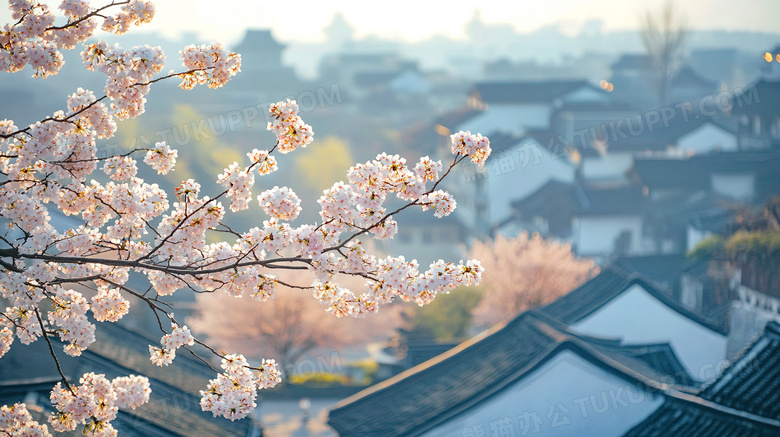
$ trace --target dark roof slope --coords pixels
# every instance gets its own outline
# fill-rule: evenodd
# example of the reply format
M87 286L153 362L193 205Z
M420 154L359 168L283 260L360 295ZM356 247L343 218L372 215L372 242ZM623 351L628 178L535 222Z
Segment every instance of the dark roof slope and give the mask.
M708 87L714 90L716 86L715 83L701 76L688 66L686 65L679 69L679 70L671 82L672 86L681 87L692 87L697 86Z
M695 396L667 391L664 405L627 433L625 437L668 436L717 437L746 436L780 436L780 324L771 321L766 327L763 335L738 358L713 382Z
M673 289L675 285L680 279L683 273L706 262L692 259L683 254L664 254L662 255L632 256L619 258L614 261L614 265L628 272L639 274L663 286L668 289Z
M400 71L380 71L376 72L363 72L355 74L354 81L356 85L364 87L373 87L386 85L400 74Z
M616 61L610 67L613 71L617 70L626 69L634 69L641 70L646 69L650 67L650 59L647 55L643 54L624 54Z
M477 337L432 360L346 399L330 412L328 423L343 437L354 436L403 436L418 435L454 417L497 394L535 369L558 352L567 349L612 372L656 390L664 385L657 382L668 377L662 371L684 372L668 346L650 345L643 350L639 347L623 349L617 340L607 340L581 336L573 333L560 323L538 312L528 311L504 326ZM652 367L657 361L665 361L660 370Z
M642 422L626 433L623 437L667 437L674 436L697 437L734 437L739 436L762 437L775 437L780 435L780 424L767 423L738 411L731 411L695 398L686 401L673 397L667 397L663 405Z
M780 86L780 80L774 79L763 78L754 84L751 84L738 91L733 98L733 113L738 115L745 114L749 115L756 114L775 114L780 113Z
M276 49L281 49L286 47L274 38L270 30L264 29L251 29L246 31L244 38L240 44L235 47L234 51L239 53L257 51L255 50Z
M648 206L648 198L644 195L642 186L635 184L621 184L616 184L593 186L577 186L579 204L575 214L581 216L590 215L643 214L646 210Z
M654 283L640 275L635 273L630 274L615 266L609 266L602 269L598 275L581 286L542 308L541 311L569 325L573 324L596 311L620 295L633 284L639 284L656 299L673 310L699 324L713 331L724 334L723 328L709 320L691 311L659 289Z
M780 324L771 321L765 328L763 335L751 346L711 384L706 387L699 396L725 406L749 412L764 417L780 421Z
M670 119L654 123L647 114L635 114L593 126L593 133L585 136L586 142L582 143L583 136L575 137L575 144L584 156L597 156L600 150L593 143L594 139L599 138L606 142L606 151L611 152L630 152L635 153L653 151L665 151L671 146L677 144L682 137L706 125L711 125L731 134L736 134L736 126L733 119L702 114L693 109L677 114L676 112Z
M597 91L597 89L584 80L563 80L559 81L502 81L477 83L474 87L473 93L484 103L551 103L556 99L584 87L590 87Z
M568 207L569 211L576 202L574 194L574 190L571 183L563 182L556 179L550 179L549 181L534 192L519 200L513 201L511 204L512 208L525 218L530 218L535 215L545 217L552 215L560 211L561 207Z
M772 151L741 151L739 152L716 152L705 154L698 154L685 158L649 156L635 157L632 171L641 182L652 190L665 189L674 189L690 191L706 191L711 189L711 179L714 174L754 174L756 178L756 188L758 196L775 193L780 189L780 180L776 177L780 169L780 153Z

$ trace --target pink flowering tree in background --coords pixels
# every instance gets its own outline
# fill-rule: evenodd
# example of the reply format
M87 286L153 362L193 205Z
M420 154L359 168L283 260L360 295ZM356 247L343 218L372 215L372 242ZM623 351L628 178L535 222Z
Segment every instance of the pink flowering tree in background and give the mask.
M368 318L337 319L323 310L321 304L307 293L281 292L266 302L247 302L238 306L231 296L223 293L200 293L196 294L195 315L185 320L195 334L200 334L214 347L239 350L249 359L272 355L283 371L282 377L290 377L296 367L296 361L320 348L332 350L386 338L388 333L395 332L403 323L401 305L388 306L379 313ZM293 283L293 277L309 276L298 280L311 283L313 279L313 272L280 271L276 278ZM343 287L358 289L363 286L363 277L343 275L337 282Z
M537 233L530 235L524 231L519 237L509 239L499 235L494 241L477 242L471 247L469 255L478 258L491 273L482 284L486 292L473 312L475 326L483 327L509 321L522 312L551 302L572 290L597 274L599 269L591 259L576 258L572 252L570 244L546 240Z
M452 263L439 260L426 269L401 257L377 257L366 249L368 239L391 239L397 231L396 215L408 207L431 209L437 218L452 213L456 201L439 187L442 179L464 158L483 166L491 150L487 138L462 131L452 136L453 160L446 164L425 157L410 166L399 156L382 153L374 160L353 166L343 180L324 191L318 202L321 222L291 226L303 207L295 193L285 186L254 190L255 178L278 170L274 154L292 152L313 142L313 130L299 116L294 100L271 105L268 129L276 135L277 143L248 154L246 161L233 163L212 181L185 180L170 193L137 177L138 158L162 175L174 169L178 153L163 142L120 155L97 157L96 139L113 137L117 121L140 116L153 83L176 78L184 90L200 85L218 89L240 71L241 57L217 44L185 47L179 54L184 68L161 75L166 57L158 46L123 48L103 42L85 43L98 30L120 34L152 20L155 10L150 1L115 1L97 8L82 0L64 0L58 5L61 16L35 0L9 0L13 21L0 30L0 69L13 74L29 65L37 79L54 75L64 66L61 51L82 45L83 67L106 76L105 88L97 94L74 86L62 109L28 126L18 126L10 119L0 121L0 216L9 225L0 236L0 293L10 304L0 316L0 355L6 353L16 339L25 344L44 339L63 379L50 392L55 411L45 425L33 421L23 402L0 409L0 432L28 435L49 435L48 426L59 432L82 426L85 435L117 435L111 424L119 408L134 408L149 400L149 381L135 374L110 380L88 372L77 381L68 381L57 363L56 354L80 355L95 339L96 326L87 317L89 312L99 322L115 322L128 313L130 295L142 300L157 317L163 335L159 344L150 346L150 359L161 367L172 362L178 349L200 344L221 359L221 370L201 393L201 408L232 420L243 418L256 407L257 390L276 385L281 379L274 359L251 362L238 352L224 354L197 338L164 307L158 297L178 292L211 292L263 302L280 293L307 291L333 317L364 317L397 298L423 305L459 286L478 284L483 270L478 261ZM261 226L237 231L223 223L227 215L246 209L255 200L270 217ZM75 217L80 224L61 233L52 226L51 211ZM314 278L309 284L281 280L274 271L308 271ZM132 275L145 275L156 293L139 292L126 285ZM221 186L221 192L212 198L200 194L201 183ZM349 290L338 279L346 275L361 279L361 288ZM403 203L391 212L384 204L393 195ZM65 344L64 351L56 351L50 338L57 337ZM90 301L73 288L96 290Z

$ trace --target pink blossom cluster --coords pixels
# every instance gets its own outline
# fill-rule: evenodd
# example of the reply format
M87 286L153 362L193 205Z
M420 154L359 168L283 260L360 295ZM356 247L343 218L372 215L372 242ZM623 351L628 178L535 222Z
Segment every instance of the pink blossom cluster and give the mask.
M276 292L277 283L275 275L265 274L261 278L258 284L256 284L255 288L251 288L247 290L251 297L261 302L265 302L269 299L273 298Z
M168 213L163 215L156 228L157 236L153 245L156 249L155 255L181 265L204 260L205 255L207 230L216 228L224 217L226 211L220 202L213 201L207 197L202 198L198 197L200 185L192 181L185 181L175 190L181 201L173 203L173 207ZM144 271L157 289L158 284L163 286L162 290L158 289L158 293L170 294L184 285L181 281L162 272ZM252 195L244 193L245 197Z
M51 392L50 399L57 411L53 412L49 418L49 422L56 431L63 432L75 430L80 423L84 425L82 433L87 436L101 437L116 436L118 432L113 427L110 422L115 419L119 408L130 408L134 409L148 401L151 392L148 379L142 376L132 375L109 380L102 374L91 373L86 373L80 378L78 386L63 387L62 383L58 383Z
M18 306L14 307L7 307L3 313L8 317L1 322L8 329L7 323L12 323L15 327L15 334L23 344L29 344L35 341L43 335L40 323L37 319L36 310L34 306ZM5 341L6 346L10 346L13 341L13 337Z
M468 131L461 131L451 136L452 148L452 153L458 155L469 156L472 162L482 167L491 152L489 139L478 133L473 135Z
M117 181L130 179L136 176L138 170L137 167L136 160L130 157L124 156L112 156L105 160L102 170L113 180L117 180Z
M296 101L288 99L286 102L280 102L270 105L270 113L272 121L268 123L267 130L272 131L276 136L278 146L280 153L288 153L293 151L300 147L305 147L313 141L313 132L311 126L305 123L298 114L299 108Z
M0 432L6 435L13 436L38 437L52 437L48 431L48 427L35 421L24 403L17 403L11 406L4 406L0 407Z
M44 78L57 73L64 63L62 55L59 50L59 43L66 47L73 47L69 44L71 39L86 39L94 28L87 23L79 29L67 30L63 32L52 30L55 17L46 4L25 0L14 0L9 2L13 20L17 20L14 25L6 24L0 33L0 69L9 72L21 71L27 64L35 71L33 77Z
M115 288L101 287L96 295L92 296L91 310L96 320L103 322L103 321L116 322L129 312L130 305L129 301L122 296L119 290Z
M64 289L60 287L52 298L53 310L47 313L48 319L57 329L60 339L66 344L64 348L65 352L73 356L78 356L91 344L95 341L95 325L89 322L86 316L89 306L87 300L77 291Z
M369 229L375 239L391 239L397 232L397 224L384 205L389 193L395 192L399 199L421 205L431 204L426 199L426 182L435 181L442 167L441 162L425 157L411 170L406 164L406 160L396 155L388 155L382 152L375 160L353 166L347 174L349 183L339 182L326 191L318 201L321 207L320 216L329 229L338 234L349 230L360 229ZM455 209L453 200L451 209Z
M161 338L162 348L149 346L150 352L150 360L160 367L171 363L175 357L175 351L179 348L186 345L190 346L194 345L195 340L190 330L186 325L180 326L173 321L171 325L172 331ZM171 313L170 318L174 317Z
M178 151L167 145L165 141L160 142L156 142L154 148L150 149L145 156L144 161L147 164L159 173L165 175L174 168L178 155Z
M215 417L221 416L231 420L241 419L247 416L256 406L257 389L271 388L281 382L281 375L274 360L263 360L258 370L252 370L242 354L226 355L222 360L221 368L225 371L217 375L217 379L210 380L206 390L201 391L201 408L205 411L212 412Z
M162 337L161 344L167 349L177 349L185 345L194 346L194 338L190 330L186 325L180 327L177 323L173 322L171 326L172 332Z
M228 190L227 195L231 201L230 208L233 212L241 211L247 209L251 200L251 189L255 184L254 173L234 162L218 176L217 182Z
M442 260L432 263L427 271L420 272L416 260L406 261L403 256L376 260L374 274L377 279L367 281L368 292L357 296L350 290L340 287L336 283L316 281L313 285L315 297L326 306L327 311L339 317L362 317L377 310L379 305L389 303L396 297L406 301L412 301L421 306L431 303L438 293L447 294L457 286L479 285L484 268L475 260L457 264L447 263Z
M292 190L287 187L281 187L275 186L273 189L265 191L258 196L258 200L265 213L280 220L287 220L291 221L296 219L301 211L300 200L296 194Z
M429 206L435 209L434 215L439 218L446 216L452 213L456 207L456 201L450 194L442 190L438 190L428 194L426 197L426 203L424 203L424 210Z
M102 40L95 43L88 45L82 53L82 60L87 69L103 72L107 77L105 88L105 93L111 101L111 107L116 118L121 119L133 118L143 113L145 109L146 97L150 90L149 83L154 75L161 71L164 66L164 55L160 47L143 46L135 47L129 50L123 50L117 45L110 45Z
M82 129L89 128L95 132L97 138L112 138L117 129L115 120L108 112L106 105L101 102L96 102L97 99L92 91L82 89L78 87L77 92L69 96L67 104L68 110L68 114L79 114L77 122Z
M278 166L275 157L271 156L269 150L263 150L253 149L253 151L247 154L251 164L255 167L260 175L266 175L278 170Z
M175 356L176 349L168 349L156 347L149 345L150 356L150 360L158 366L166 366L172 363Z
M135 0L117 4L104 8L119 7L119 11L114 15L107 14L104 10L100 13L83 0L63 0L59 6L67 21L60 25L55 25L56 18L49 6L42 2L29 0L10 0L9 5L14 24L6 24L0 32L0 69L10 72L21 71L27 64L35 71L34 77L44 78L57 73L65 65L60 49L73 49L77 44L85 41L93 35L99 24L99 16L103 19L102 30L119 34L127 32L131 27L147 23L153 18L155 10L151 2Z
M155 8L153 3L149 1L132 0L121 6L121 11L113 16L109 16L105 18L102 26L102 30L118 34L124 34L133 26L137 26L152 21L155 14Z
M0 330L0 358L6 353L7 353L11 346L14 340L13 331L7 326L3 326Z
M218 88L223 86L240 71L241 63L240 55L226 50L218 42L211 45L189 45L180 52L180 58L188 72L178 76L182 78L180 87L184 89L190 89L199 84L205 84L210 88Z

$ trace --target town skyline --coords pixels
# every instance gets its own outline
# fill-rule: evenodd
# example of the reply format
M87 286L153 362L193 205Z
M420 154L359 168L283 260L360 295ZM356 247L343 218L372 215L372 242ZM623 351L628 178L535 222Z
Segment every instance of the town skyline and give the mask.
M335 14L341 14L354 29L356 38L376 37L409 43L418 42L440 36L457 39L467 39L466 26L478 10L484 23L488 25L507 26L520 33L531 33L547 27L557 27L567 34L576 35L584 26L599 23L603 32L638 29L642 12L646 10L656 11L662 7L663 1L626 0L619 2L612 0L583 1L579 0L565 0L547 5L535 3L519 2L509 7L499 0L486 0L479 2L444 2L439 0L423 2L399 0L392 7L378 12L376 4L354 0L335 0L328 2L298 1L287 2L284 8L275 8L270 5L258 5L246 0L229 0L221 2L219 9L206 0L169 0L157 6L156 17L152 23L140 27L136 33L153 32L172 39L186 33L197 33L200 38L217 40L227 44L238 43L247 29L270 28L281 41L302 43L321 42L325 40L324 28L330 24ZM780 3L769 0L743 0L737 10L729 0L689 0L675 5L693 30L710 30L776 32L776 18L780 15ZM11 22L10 13L6 7L0 10L0 22ZM57 1L43 1L53 8L57 8ZM213 26L214 22L230 23L230 26Z

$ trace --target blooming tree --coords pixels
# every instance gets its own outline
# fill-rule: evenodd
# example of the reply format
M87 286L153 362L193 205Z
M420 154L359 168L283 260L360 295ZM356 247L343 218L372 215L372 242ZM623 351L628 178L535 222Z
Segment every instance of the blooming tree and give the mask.
M151 360L162 367L172 362L178 349L200 344L222 359L221 370L201 393L201 408L232 420L245 417L256 405L257 390L275 385L280 379L276 363L271 359L251 364L239 353L228 354L209 347L162 307L158 298L182 290L225 293L234 297L266 301L286 287L307 289L333 317L363 317L397 297L423 305L458 286L479 283L483 269L477 261L454 263L439 260L425 269L401 257L371 255L364 242L369 238L391 239L397 231L396 215L410 206L431 209L437 218L452 213L456 201L438 185L464 158L482 166L490 153L489 139L463 131L452 136L453 161L446 165L425 157L413 165L396 155L381 154L374 160L351 167L346 178L324 191L318 202L321 222L291 226L302 209L298 196L287 187L274 187L252 195L256 177L277 171L275 153L290 153L313 142L313 130L299 116L294 100L271 105L268 129L276 135L276 144L249 153L246 162L230 164L215 180L222 190L212 198L200 194L201 184L191 179L181 182L171 194L139 178L137 156L161 175L173 170L178 153L162 141L150 148L98 158L95 140L114 136L117 121L140 116L153 83L176 78L184 90L200 85L218 89L240 71L241 57L217 44L185 47L180 53L183 69L163 74L165 55L159 47L122 48L102 41L86 43L97 30L120 34L152 20L155 10L151 2L138 0L116 1L96 8L83 0L65 0L59 3L60 17L37 0L9 0L13 21L0 29L0 69L12 74L30 66L37 79L57 74L63 65L62 51L83 43L83 66L106 76L105 90L98 94L79 88L67 97L65 108L28 126L16 126L12 120L0 120L0 215L8 226L0 236L0 294L11 303L0 316L0 356L17 340L27 345L42 338L47 343L63 380L50 393L55 410L48 422L57 431L71 430L82 424L84 435L104 436L117 435L111 423L120 407L133 408L149 400L149 380L136 374L109 380L102 375L85 373L76 385L61 372L51 338L56 336L65 344L64 353L78 357L95 340L95 326L88 317L89 311L97 322L115 322L128 313L128 295L142 299L156 315L163 335L159 345L150 345ZM34 422L22 403L0 409L0 428L8 434L49 435L48 427ZM224 224L225 215L246 209L255 200L271 218L258 227L237 231ZM281 270L309 270L315 280L303 285L282 281L273 272ZM52 226L52 212L76 217L80 224L61 233ZM151 282L157 297L126 286L131 275L143 275ZM348 289L337 281L338 274L362 278L362 291ZM405 203L391 212L384 204L392 194ZM97 294L89 300L72 288L96 288ZM229 239L206 244L208 234Z
M552 241L547 241L537 233L530 235L526 231L514 239L509 239L499 235L494 241L476 242L471 248L470 255L479 258L492 273L483 284L486 291L482 299L473 312L475 324L479 326L491 325L509 320L523 311L551 302L575 288L598 273L598 268L592 260L575 258L571 250L571 245Z
M305 292L293 291L284 293L277 293L273 299L263 303L251 302L238 306L232 297L223 293L197 293L196 298L196 314L186 320L194 333L203 335L205 341L212 343L212 347L223 347L229 350L241 350L247 358L272 355L283 371L283 376L290 376L301 358L319 348L325 347L337 349L346 346L364 343L385 336L402 325L401 305L393 305L385 308L379 313L369 318L344 320L336 318L322 310L320 303ZM363 286L363 277L345 275L338 279L340 286L355 289ZM311 272L300 272L280 271L277 277L287 282L293 282L293 278L306 274L309 278L298 279L310 282L314 279Z

